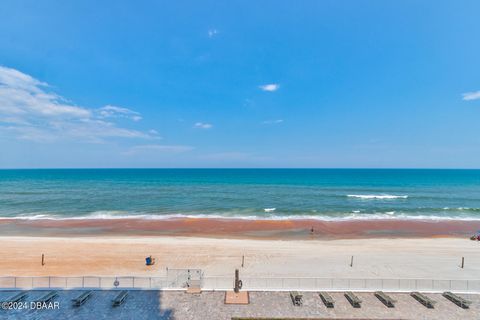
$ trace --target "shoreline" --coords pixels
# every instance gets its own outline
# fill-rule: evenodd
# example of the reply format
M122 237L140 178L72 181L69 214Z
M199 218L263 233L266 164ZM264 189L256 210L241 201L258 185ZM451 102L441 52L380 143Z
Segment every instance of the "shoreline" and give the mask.
M138 219L132 218L108 219L64 219L60 220L48 219L13 219L0 219L0 234L4 236L34 236L59 237L68 235L81 236L172 236L218 238L247 239L337 239L408 238L454 237L461 238L467 238L480 229L480 220L450 220L390 219L354 220L329 221L313 219L283 220L262 220L203 218Z

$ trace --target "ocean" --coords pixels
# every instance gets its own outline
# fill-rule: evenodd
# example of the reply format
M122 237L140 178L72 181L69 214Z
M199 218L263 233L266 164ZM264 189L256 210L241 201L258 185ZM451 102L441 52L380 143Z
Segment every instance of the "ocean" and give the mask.
M419 219L480 220L480 170L367 169L56 169L46 170L0 170L0 219L118 219L131 218L162 219L178 217L198 217L256 219L316 219L329 221L353 219Z

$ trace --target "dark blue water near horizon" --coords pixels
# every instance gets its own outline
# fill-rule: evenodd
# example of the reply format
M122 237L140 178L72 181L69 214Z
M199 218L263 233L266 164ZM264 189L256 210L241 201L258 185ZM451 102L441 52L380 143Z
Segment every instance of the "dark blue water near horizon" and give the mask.
M125 218L132 217L155 219L184 216L259 219L294 219L311 218L325 220L360 219L457 219L480 220L480 170L428 169L42 169L20 170L0 170L0 218L39 219Z

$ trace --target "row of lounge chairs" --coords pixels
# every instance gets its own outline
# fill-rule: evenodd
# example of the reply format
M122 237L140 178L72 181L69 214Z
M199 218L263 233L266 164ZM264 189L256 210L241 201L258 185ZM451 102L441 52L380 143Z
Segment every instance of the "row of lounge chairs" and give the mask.
M91 291L86 291L81 293L78 297L72 300L73 306L78 307L82 306L88 299L92 297L93 291L89 290ZM124 303L128 295L128 291L123 289L112 301L112 306L115 307L119 306ZM48 303L54 300L59 294L55 291L50 291L39 298L34 302ZM27 291L22 291L7 299L6 301L13 303L17 303L23 301L28 295Z
M468 309L471 303L471 302L451 292L444 292L442 295L447 299L464 309ZM419 292L412 292L410 295L421 304L428 308L434 308L436 301ZM387 308L394 308L397 301L382 291L377 291L373 293ZM349 291L344 293L345 297L354 308L361 308L362 300L352 292ZM319 295L322 301L327 308L334 308L335 302L331 295L327 292L319 292ZM303 303L303 295L298 293L296 290L289 293L294 306L301 306Z
M54 298L58 296L58 293L55 291L51 291L38 298L40 299L35 300L35 302L44 303L48 303L54 300ZM17 303L22 301L28 296L28 292L22 291L8 298L5 302L13 303Z
M79 307L85 303L92 295L93 291L88 291L84 292L79 296L75 299L72 300L74 306ZM122 290L112 301L112 306L115 307L122 305L125 302L128 295L128 291L126 290Z

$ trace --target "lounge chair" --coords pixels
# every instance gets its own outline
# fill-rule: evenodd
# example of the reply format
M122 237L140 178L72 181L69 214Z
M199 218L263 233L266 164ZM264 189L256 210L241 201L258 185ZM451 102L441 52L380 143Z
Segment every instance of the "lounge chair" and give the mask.
M13 303L22 301L28 295L27 292L23 291L20 292L16 294L17 295L12 296L5 301L5 302L9 302Z
M54 298L58 296L58 293L56 291L52 291L42 296L39 300L38 298L37 302L46 303L51 302Z
M376 291L374 294L384 305L390 308L391 308L395 307L395 303L398 302L386 294L382 291Z
M128 295L128 291L124 290L118 294L114 300L112 300L112 306L114 307L119 306L124 303Z
M410 295L415 299L426 307L432 309L433 309L436 303L437 302L424 295L418 292L412 292Z
M72 300L74 306L78 307L82 305L91 297L92 293L92 291L88 291L84 292L79 296L77 298L73 299Z
M293 291L289 293L292 300L293 305L296 306L301 306L303 303L303 295L299 294L297 291Z
M464 309L468 309L470 305L472 302L461 297L451 292L444 292L442 295L446 298L454 303L458 306Z
M331 297L329 293L325 292L319 292L319 295L323 302L327 308L334 308L334 301L332 297Z
M350 292L345 292L344 296L346 297L346 298L354 308L360 308L361 306L362 300L357 297L354 293L349 291Z

